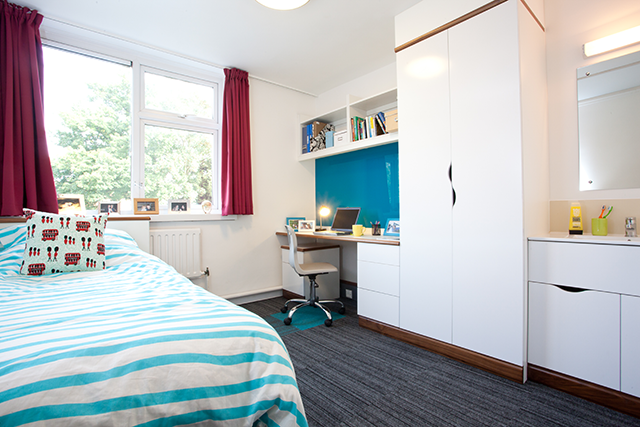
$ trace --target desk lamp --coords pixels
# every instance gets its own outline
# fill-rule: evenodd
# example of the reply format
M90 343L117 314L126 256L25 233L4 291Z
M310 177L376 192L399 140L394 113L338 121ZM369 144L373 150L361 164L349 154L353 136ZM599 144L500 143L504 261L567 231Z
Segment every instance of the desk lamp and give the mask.
M319 214L321 218L321 223L320 228L317 229L317 231L324 231L325 229L323 226L323 218L329 215L331 211L330 210L327 206L322 206L319 211Z

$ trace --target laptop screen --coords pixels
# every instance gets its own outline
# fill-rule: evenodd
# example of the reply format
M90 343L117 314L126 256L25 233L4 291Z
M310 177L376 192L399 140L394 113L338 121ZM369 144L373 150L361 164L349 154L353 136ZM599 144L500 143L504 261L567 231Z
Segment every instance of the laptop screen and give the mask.
M352 225L356 224L360 212L360 208L337 208L335 214L331 228L332 230L350 232L352 231Z

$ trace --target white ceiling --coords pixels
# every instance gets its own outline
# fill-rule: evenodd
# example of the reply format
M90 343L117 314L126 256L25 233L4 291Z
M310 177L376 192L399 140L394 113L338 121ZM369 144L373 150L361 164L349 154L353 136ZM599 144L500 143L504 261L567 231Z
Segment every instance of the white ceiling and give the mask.
M44 17L80 26L227 67L235 67L248 71L251 75L316 95L395 61L394 44L394 17L421 0L311 0L304 7L290 11L277 11L266 8L252 0L10 0L10 2L38 10Z

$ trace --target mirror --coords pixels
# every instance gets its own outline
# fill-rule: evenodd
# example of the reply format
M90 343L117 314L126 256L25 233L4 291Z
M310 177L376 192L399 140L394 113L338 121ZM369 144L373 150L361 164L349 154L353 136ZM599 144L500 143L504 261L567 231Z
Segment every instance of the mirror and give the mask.
M580 191L594 190L640 188L640 51L631 54L583 67L577 69L577 80L579 136Z

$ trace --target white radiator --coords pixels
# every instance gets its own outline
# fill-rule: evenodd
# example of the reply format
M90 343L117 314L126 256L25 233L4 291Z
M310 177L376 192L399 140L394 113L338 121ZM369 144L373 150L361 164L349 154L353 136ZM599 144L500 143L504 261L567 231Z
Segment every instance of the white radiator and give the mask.
M150 253L156 256L173 267L181 274L189 278L193 278L200 277L204 274L201 268L201 254L200 229L152 229L149 231L150 241Z

